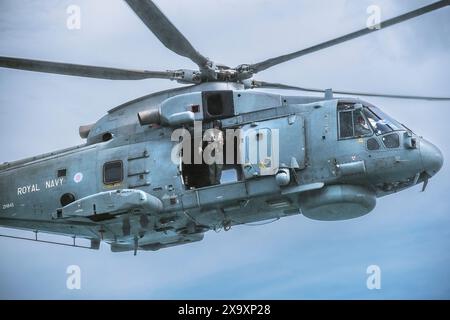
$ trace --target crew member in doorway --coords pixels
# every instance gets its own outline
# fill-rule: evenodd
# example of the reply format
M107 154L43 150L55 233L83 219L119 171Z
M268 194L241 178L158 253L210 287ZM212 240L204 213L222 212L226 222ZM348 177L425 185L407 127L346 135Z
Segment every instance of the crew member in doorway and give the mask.
M222 173L223 163L223 153L224 139L223 132L221 129L221 124L219 120L215 120L213 124L213 129L207 130L205 133L204 141L205 139L209 145L205 148L206 154L212 158L208 161L209 167L209 179L211 185L215 185L220 184L221 177Z

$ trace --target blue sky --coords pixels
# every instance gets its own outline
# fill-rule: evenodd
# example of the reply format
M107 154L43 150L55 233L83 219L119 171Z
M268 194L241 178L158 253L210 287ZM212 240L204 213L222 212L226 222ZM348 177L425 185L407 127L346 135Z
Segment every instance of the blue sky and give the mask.
M130 253L112 254L106 244L97 251L52 246L9 239L0 239L0 298L67 299L99 298L166 299L176 298L311 299L321 298L348 299L450 298L450 204L448 200L450 185L450 169L446 161L440 173L431 180L425 194L417 187L379 200L376 209L368 215L351 221L331 222L312 221L302 216L294 216L260 227L241 226L222 233L208 232L202 242L148 253L141 252L135 257ZM381 5L383 18L387 18L432 2L419 0L409 1L326 1L207 0L179 1L160 0L156 2L200 52L212 59L232 66L247 62L253 62L302 48L365 26L367 7L372 4ZM191 61L167 51L121 0L69 0L23 1L2 0L0 4L0 55L129 68L166 69L195 68ZM286 63L257 75L256 79L302 86L363 91L450 96L450 9L445 9L369 36ZM77 133L78 125L92 123L112 107L134 98L180 84L163 80L117 81L86 79L0 69L0 163L83 143ZM446 160L450 158L447 133L450 105L442 102L419 102L372 98L368 100L440 147ZM69 31L66 27L66 7L71 4L79 5L82 13L81 31ZM66 285L66 267L73 264L81 266L82 290L67 290ZM368 290L366 268L373 264L379 265L382 271L381 290Z

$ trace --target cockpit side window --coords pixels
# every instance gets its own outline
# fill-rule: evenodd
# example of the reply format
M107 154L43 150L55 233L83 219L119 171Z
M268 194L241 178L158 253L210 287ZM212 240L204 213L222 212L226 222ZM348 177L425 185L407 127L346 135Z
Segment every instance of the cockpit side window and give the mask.
M354 132L354 136L356 137L360 137L373 134L368 123L361 110L354 110L353 112Z
M339 114L339 139L357 138L372 135L372 131L371 127L362 110L363 109L354 109L354 104L342 104L338 106Z
M354 136L353 127L353 122L352 111L341 111L339 114L340 139L346 138L349 138Z

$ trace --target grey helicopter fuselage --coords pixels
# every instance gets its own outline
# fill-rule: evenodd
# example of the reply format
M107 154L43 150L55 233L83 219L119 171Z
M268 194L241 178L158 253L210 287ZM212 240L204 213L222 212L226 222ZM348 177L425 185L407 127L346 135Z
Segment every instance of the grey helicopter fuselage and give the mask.
M127 103L112 110L95 124L80 128L80 134L88 139L84 145L0 165L0 226L40 231L91 239L95 248L102 239L110 244L112 251L151 250L201 240L207 230L227 229L234 225L279 218L301 213L310 218L320 220L343 220L359 217L373 210L378 198L425 182L442 167L442 155L436 147L386 115L377 108L361 100L335 98L329 93L324 97L286 96L266 92L245 90L241 84L212 82L152 94ZM223 130L240 130L241 134L236 144L241 163L224 164L224 182L217 185L207 185L207 164L191 165L172 161L174 147L178 142L171 138L174 131L181 128L191 130L193 121L201 122L202 133L212 125L213 120L220 120ZM276 165L266 171L267 159L248 160L249 143L264 140L264 135L275 136L275 130L279 132L277 141L278 157Z

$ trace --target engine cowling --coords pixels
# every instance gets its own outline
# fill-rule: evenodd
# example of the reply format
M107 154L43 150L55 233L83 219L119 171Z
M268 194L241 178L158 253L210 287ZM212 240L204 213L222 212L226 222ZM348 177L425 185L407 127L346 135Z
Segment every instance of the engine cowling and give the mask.
M346 185L330 185L318 190L307 192L300 195L300 204L303 215L313 220L330 221L335 221L351 219L365 215L374 209L376 204L376 196L374 192L362 186Z

